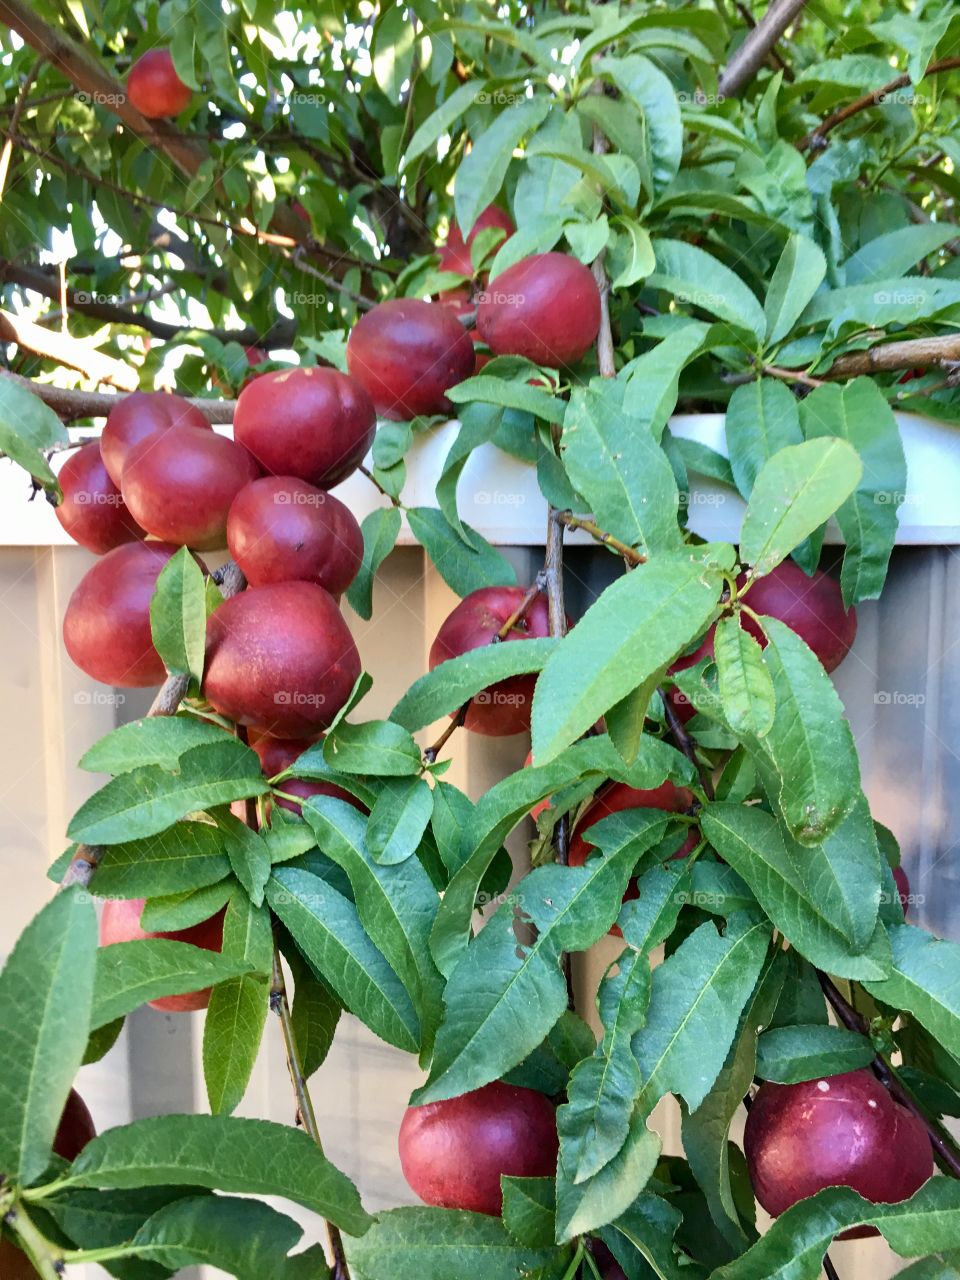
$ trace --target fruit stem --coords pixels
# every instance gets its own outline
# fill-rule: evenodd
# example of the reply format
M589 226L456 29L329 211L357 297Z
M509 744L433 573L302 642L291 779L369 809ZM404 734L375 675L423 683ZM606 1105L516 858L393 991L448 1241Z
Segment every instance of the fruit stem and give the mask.
M38 1274L45 1280L61 1280L62 1254L45 1238L26 1213L21 1205L16 1205L5 1214L5 1223L14 1230L22 1249Z
M950 1135L937 1121L926 1114L903 1084L893 1066L882 1055L876 1054L871 1065L874 1073L894 1099L914 1115L924 1126L941 1168L953 1177L960 1178L960 1150ZM866 1022L846 999L827 974L817 969L817 977L824 994L837 1016L846 1028L869 1038L869 1029Z

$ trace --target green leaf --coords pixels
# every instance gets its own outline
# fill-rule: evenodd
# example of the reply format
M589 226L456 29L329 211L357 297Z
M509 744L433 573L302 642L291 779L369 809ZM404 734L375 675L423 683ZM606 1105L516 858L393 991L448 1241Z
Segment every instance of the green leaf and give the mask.
M175 716L153 717L134 721L121 726L106 735L85 752L78 765L85 770L119 775L152 764L174 772L182 755L196 746L222 743L226 739L222 727L184 714Z
M946 34L956 16L953 6L947 4L939 12L930 14L927 8L922 12L901 13L895 12L884 20L870 24L870 31L885 43L890 41L906 51L910 55L906 71L914 85L924 77L937 46Z
M597 63L597 71L611 80L625 97L641 109L648 140L649 153L647 167L651 175L655 192L659 192L670 183L679 171L683 147L683 129L679 105L671 80L651 61L639 53L625 56L603 57Z
M827 837L851 811L860 794L860 771L854 738L835 687L815 655L795 632L777 619L763 617L762 624L768 640L762 659L771 677L775 701L774 717L761 746L772 762L780 779L777 801L792 835L803 844L817 844Z
M759 644L741 625L738 618L723 618L716 624L714 644L719 690L724 715L731 728L738 734L762 738L773 728L775 712L775 696L773 680Z
M435 145L443 134L476 102L485 85L484 81L471 79L469 83L458 86L416 129L404 154L401 166L401 171Z
M301 1065L305 1078L309 1079L323 1064L332 1045L343 1007L328 985L314 976L298 952L290 947L287 959L293 972L295 987L291 1015L294 1033L301 1058Z
M150 606L150 619L153 642L169 673L189 676L199 688L203 674L206 638L206 599L204 575L197 561L188 548L182 546L161 570Z
M53 490L57 489L57 479L43 455L43 450L67 443L68 433L56 413L31 391L5 376L0 382L0 451L45 486Z
M835 1235L860 1223L876 1226L896 1253L909 1258L955 1248L960 1234L960 1184L950 1178L930 1179L913 1197L898 1204L872 1204L848 1188L832 1186L786 1210L773 1224L763 1238L738 1259L712 1272L712 1280L754 1280L758 1277L788 1277L792 1280L819 1280L823 1256Z
M631 217L615 217L613 222L616 229L614 241L605 262L611 277L610 285L612 289L625 288L649 277L655 269L656 261L653 245L648 231ZM615 105L607 100L609 105Z
M682 1097L691 1111L695 1111L712 1087L724 1063L738 1025L739 1018L759 976L770 941L770 925L746 915L732 919L723 937L712 923L703 924L653 972L650 1008L644 1028L634 1037L633 1048L643 1081L636 1106L645 1117L668 1091Z
M223 837L217 827L203 822L180 822L165 831L146 839L108 846L104 851L91 885L93 892L101 897L144 898L191 891L218 883L230 873L230 863L224 851Z
M0 1022L4 1029L4 1066L0 1074L0 1167L7 1176L27 1184L39 1178L49 1162L52 1145L73 1080L87 1048L97 946L96 917L88 896L75 887L58 895L38 913L16 941L0 974Z
M960 945L937 938L922 930L908 925L899 925L888 930L893 952L893 968L888 978L866 982L867 989L879 1000L910 1013L954 1056L960 1056Z
M874 1048L866 1037L840 1027L816 1025L808 1026L799 1025L774 1028L760 1036L757 1046L756 1074L761 1079L783 1084L796 1084L869 1066L874 1057Z
M895 413L872 378L862 377L843 386L829 384L816 389L801 405L801 418L805 435L810 438L828 435L844 439L856 449L863 465L863 475L855 491L838 509L836 515L846 547L840 580L846 605L878 598L885 581L890 555L896 541L898 521L897 513L907 487L907 467Z
M392 721L370 721L357 724L343 722L327 735L324 741L323 754L329 765L342 773L357 773L372 776L405 776L419 773L422 763L420 749L406 730Z
M740 546L742 560L752 566L752 576L760 577L770 572L796 547L830 517L858 486L864 469L855 450L843 440L830 438L811 441L781 449L762 466L756 478L741 529Z
M468 378L448 391L448 398L455 404L469 405L473 402L482 402L486 405L497 406L529 413L547 422L558 423L563 421L566 406L564 401L549 394L539 387L529 385L529 378L509 379L497 375L498 371L492 360L480 374ZM536 375L536 366L530 364L529 373ZM513 357L499 357L505 359L513 361Z
M355 905L319 877L293 867L277 867L267 887L267 901L289 930L312 969L332 987L345 1007L367 1025L382 1040L408 1052L417 1052L420 1042L420 1024L415 1010L403 983L364 931Z
M807 305L825 278L827 265L823 252L815 243L804 235L792 234L788 240L771 278L764 304L766 323L765 337L768 344L777 344L788 336Z
M356 1280L452 1280L518 1280L522 1276L542 1275L541 1270L558 1254L556 1248L534 1249L515 1243L498 1218L470 1212L419 1207L396 1209L380 1214L371 1229L360 1239L345 1241L350 1274Z
M706 324L683 318L670 333L653 348L630 362L621 373L628 379L622 410L637 420L637 429L646 428L659 443L665 426L677 404L680 376L684 369L704 348L709 330Z
M362 1234L372 1221L362 1207L355 1186L325 1158L311 1138L299 1129L266 1121L209 1115L167 1115L142 1120L109 1130L91 1141L74 1163L63 1185L108 1188L172 1185L205 1187L221 1191L284 1197L318 1213L351 1234Z
M540 671L559 643L555 638L531 638L521 642L493 643L476 648L441 663L429 673L414 682L391 712L391 719L406 730L415 731L456 710L475 695L495 683L515 675Z
M411 531L427 552L444 581L459 595L464 596L481 587L502 585L513 586L517 582L516 571L503 555L463 521L463 526L469 537L470 546L466 545L441 512L436 508L416 507L406 511Z
M729 1134L731 1126L754 1079L758 1036L761 1029L768 1026L782 989L788 964L781 954L775 955L767 965L742 1012L739 1025L725 1062L711 1089L695 1112L682 1108L682 1144L692 1171L706 1198L711 1216L724 1237L739 1252L755 1238L755 1232L747 1230L742 1223L731 1183Z
M503 1192L503 1225L516 1242L531 1248L550 1248L555 1240L556 1204L556 1190L554 1180L549 1178L517 1177L503 1175L501 1180Z
M140 939L103 946L97 950L91 1025L95 1029L131 1012L142 1004L161 997L198 991L250 971L247 962L186 943L165 939Z
M355 579L346 592L347 600L355 612L363 619L368 620L372 617L372 597L375 578L383 562L394 548L401 525L401 514L395 506L376 508L366 516L361 524L364 548L362 565Z
M466 405L460 416L460 429L444 460L443 469L435 491L439 507L451 526L468 545L473 546L460 519L457 502L457 487L464 468L475 449L493 440L502 422L502 414L496 405L478 403Z
M823 909L824 886L815 881L809 884L787 849L775 819L756 807L722 803L708 805L701 814L701 827L708 841L748 884L765 912L791 945L815 965L839 976L861 979L885 978L889 970L889 947L879 929L865 948L852 943L829 919Z
M516 897L504 902L464 953L450 975L444 995L445 1014L438 1035L430 1079L417 1096L419 1102L435 1101L483 1086L519 1063L538 1046L567 1006L567 994L559 957L564 951L583 950L604 935L614 921L638 857L662 836L667 816L652 810L637 810L628 822L619 814L612 820L620 834L602 858L591 859L582 868L543 866L526 876ZM536 939L527 943L522 927L535 925Z
M416 852L431 818L433 807L433 791L423 778L387 779L371 811L366 834L366 843L375 862L383 866L394 866L404 862Z
M564 423L561 445L562 460L572 483L586 500L600 525L645 554L678 548L681 540L677 522L679 497L673 471L664 453L645 426L623 410L625 382L620 380L594 379L587 387L574 387Z
M319 846L349 877L361 922L374 945L379 949L403 983L419 1016L424 1039L429 1042L439 1018L442 981L429 952L429 937L439 903L438 895L420 861L412 857L399 866L383 865L374 859L366 843L367 819L346 801L321 795L308 800L303 807L304 816L316 834Z
M647 287L664 289L673 294L677 301L707 311L741 330L745 329L760 341L766 330L766 318L754 293L729 267L700 248L683 241L659 238L653 241L657 269L647 280Z
M570 222L565 224L564 233L575 257L586 265L590 265L607 244L610 232L609 223L605 214L601 214L595 221L586 223Z
M225 810L217 814L217 823L224 836L224 849L229 861L230 867L254 906L259 908L263 902L265 885L269 877L272 863L271 850L265 832L253 829L230 812Z
M515 149L521 141L544 121L550 109L550 100L542 95L516 103L500 113L483 133L475 137L472 149L458 167L455 184L455 201L457 221L464 237L469 235L479 214L494 200L502 185Z
M204 1076L211 1112L229 1114L238 1106L246 1091L259 1049L268 1010L273 953L273 941L270 913L264 906L256 907L244 893L238 890L234 894L224 920L223 956L250 966L250 971L216 985L212 992L204 1023L203 1046Z
M784 383L772 378L761 378L736 388L728 403L725 421L725 429L731 467L739 492L749 500L758 475L766 463L781 450L804 442L797 399Z
M67 831L71 838L88 843L117 844L154 835L168 828L190 813L244 798L267 794L269 787L260 770L259 760L253 751L238 740L225 736L223 742L193 748L182 755L176 774L155 766L143 766L114 779L83 804L74 816Z
M637 1198L603 1236L616 1241L615 1232L625 1237L650 1265L654 1274L667 1280L701 1280L705 1272L686 1254L681 1253L673 1241L681 1222L681 1212L661 1197L647 1191Z
M141 1225L129 1246L140 1255L175 1271L194 1265L208 1265L243 1280L292 1280L301 1273L299 1257L288 1260L287 1256L302 1237L302 1229L297 1222L258 1200L206 1195L179 1199L161 1209ZM319 1250L311 1257L313 1280L324 1280L329 1274Z
M903 227L875 237L864 244L845 261L843 269L846 284L851 285L889 278L893 275L906 272L948 243L952 236L949 224L928 223Z
M714 613L720 591L720 572L709 563L686 554L663 554L614 582L587 611L548 660L536 685L532 716L533 755L538 764L546 764L595 723L598 717L640 685L650 673L672 661L692 640L703 633Z
M234 890L235 882L230 878L202 888L147 899L140 918L141 927L148 932L172 932L191 927L208 919L226 905Z
M371 61L374 79L386 96L394 101L399 101L403 84L411 74L417 31L416 23L406 16L402 8L389 7L381 10L375 23L371 44Z
M561 1158L557 1176L557 1236L562 1240L568 1240L579 1234L593 1230L608 1223L628 1209L646 1185L654 1171L661 1149L661 1137L647 1129L641 1116L633 1115L627 1138L620 1151L600 1172L583 1184L576 1185L568 1177Z

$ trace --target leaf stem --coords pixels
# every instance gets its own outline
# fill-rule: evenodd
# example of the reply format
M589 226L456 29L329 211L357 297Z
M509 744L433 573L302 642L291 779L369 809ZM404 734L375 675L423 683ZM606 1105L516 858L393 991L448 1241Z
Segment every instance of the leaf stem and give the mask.
M60 1250L45 1238L23 1209L22 1205L17 1204L5 1214L5 1221L14 1231L18 1239L20 1246L35 1269L44 1280L61 1280L61 1273L63 1256Z

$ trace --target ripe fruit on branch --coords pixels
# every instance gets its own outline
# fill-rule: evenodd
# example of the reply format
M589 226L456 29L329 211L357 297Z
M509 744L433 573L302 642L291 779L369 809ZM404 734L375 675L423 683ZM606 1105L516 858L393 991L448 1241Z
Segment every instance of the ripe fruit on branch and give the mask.
M160 683L166 676L164 665L152 642L149 611L158 576L178 548L170 544L155 542L131 542L118 547L106 554L89 569L76 587L67 606L63 624L64 643L71 660L89 676L105 684L121 687L144 687Z
M117 487L121 487L126 456L134 446L149 436L165 431L174 426L192 426L202 430L212 431L212 426L200 410L181 397L170 393L137 391L123 398L109 413L100 440L103 461L109 475Z
M754 1098L745 1126L744 1147L751 1181L759 1203L775 1217L795 1203L829 1186L849 1186L867 1199L878 1203L896 1203L910 1198L933 1173L933 1152L924 1124L896 1101L869 1070L861 1070L793 1085L763 1083ZM872 1228L855 1228L848 1236L876 1234Z
M303 367L269 372L248 381L238 397L234 418L234 438L251 452L263 469L271 475L295 477L327 490L354 472L373 442L376 424L374 405L360 381L331 368Z
M103 554L127 542L143 539L147 535L129 513L103 462L99 440L88 443L71 454L59 472L58 479L64 499L55 508L57 518L64 529L78 544L97 554Z
M477 314L477 330L494 355L520 355L538 364L556 368L575 363L583 357L595 341L599 330L601 309L599 290L590 270L576 259L562 253L550 252L522 259L492 280L481 296Z
M449 413L453 407L444 392L472 375L476 355L471 337L447 307L413 298L384 301L362 316L351 332L347 347L347 364L351 375L365 387L380 415L394 420L406 420L416 416Z
M832 672L848 653L855 639L857 628L857 616L854 607L847 610L844 606L840 585L830 575L818 570L809 578L793 561L784 561L769 574L756 580L744 593L745 603L756 613L777 618L797 633L814 652L828 672ZM756 623L747 615L741 615L743 627L763 645L767 642ZM742 589L746 582L742 575L737 584Z
M505 624L521 605L528 589L521 587L486 587L472 592L459 603L443 623L430 649L429 666L431 671L442 662L491 643ZM529 729L536 674L514 676L499 682L473 697L463 725L470 731L489 736L507 736ZM549 636L548 598L541 592L536 595L529 607L507 635L504 642Z
M161 938L185 943L218 953L222 950L225 908L210 918L186 929L167 932L146 932L141 926L140 921L146 899L111 899L104 903L100 921L100 942L102 946L151 938ZM207 1008L212 989L206 988L199 991L159 998L149 1002L151 1007L168 1012L190 1012Z
M408 1108L400 1127L399 1146L401 1166L408 1184L425 1203L439 1207L468 1210L498 1217L502 1211L501 1175L524 1177L550 1177L556 1173L558 1141L554 1108L546 1096L529 1089L495 1082L456 1098Z
M487 229L500 228L506 233L502 243L514 233L515 227L508 213L495 205L490 205L480 214L465 242L457 222L452 222L446 243L440 247L440 270L470 277L474 274L471 262L470 248L480 232Z
M271 778L289 768L314 743L304 739L277 738L250 731L248 738L249 744L259 757L264 777ZM315 796L330 796L344 800L364 812L368 811L355 796L335 784L292 777L283 780L279 787L285 793L305 799ZM300 804L282 797L275 797L275 804L299 815L303 809Z
M133 64L127 79L127 95L130 103L146 118L172 118L182 113L190 104L193 92L180 78L175 69L170 51L165 48L150 49Z
M330 593L310 582L287 582L252 588L221 603L209 619L204 694L217 711L240 723L279 737L309 737L326 728L346 702L361 671L360 658L348 627Z
M96 1130L88 1108L78 1093L71 1088L53 1142L53 1151L63 1159L72 1162L96 1135ZM24 1254L8 1239L0 1239L0 1280L37 1280L36 1272Z
M339 499L295 477L267 477L257 480L240 490L229 509L226 532L229 549L251 586L291 580L313 581L337 597L349 587L362 565L363 535L354 515Z
M142 441L128 452L123 469L122 493L125 502L140 524L155 537L202 551L226 547L227 514L236 495L260 474L252 455L229 438L189 426L177 426Z

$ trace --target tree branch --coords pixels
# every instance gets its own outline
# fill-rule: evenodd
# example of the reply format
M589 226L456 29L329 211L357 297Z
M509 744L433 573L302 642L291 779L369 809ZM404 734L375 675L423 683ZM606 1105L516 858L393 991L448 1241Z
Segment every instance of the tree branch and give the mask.
M646 562L648 558L598 526L593 520L587 517L574 515L570 510L558 512L557 517L561 523L572 530L579 529L587 533L597 541L613 550L633 567Z
M32 392L53 409L65 422L81 418L106 416L123 399L122 395L86 391L62 388L23 377L8 370L0 369L0 378L7 378ZM197 398L188 398L189 403L200 409L213 424L230 424L233 419L235 401Z
M857 114L880 104L885 98L899 90L913 84L910 76L904 73L828 116L813 131L802 138L795 144L799 150L803 151L808 149L821 150L826 146L826 136L838 126ZM932 64L926 69L925 76L960 68L960 57L950 57Z
M718 93L721 98L738 96L754 78L788 28L804 7L806 0L773 0L760 22L751 30L729 61L719 80Z
M918 367L940 366L948 368L960 359L960 334L956 333L935 337L880 344L862 352L854 352L839 356L827 371L820 375L824 378L832 380L874 373L903 371Z
M50 330L21 315L0 309L0 340L14 343L24 351L55 361L59 364L79 371L90 381L116 386L127 391L135 390L138 382L137 371L127 363L105 355L87 342L73 337L68 333Z
M25 107L30 90L44 61L42 57L35 62L25 79L17 96L6 132L7 134L0 157L0 201L4 191L13 149L13 140L17 132L21 116Z

